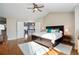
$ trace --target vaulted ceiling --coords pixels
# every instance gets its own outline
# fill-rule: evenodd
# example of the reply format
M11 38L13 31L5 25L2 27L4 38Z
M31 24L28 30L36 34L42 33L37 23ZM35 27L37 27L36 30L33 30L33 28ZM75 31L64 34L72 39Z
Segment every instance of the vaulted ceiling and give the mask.
M33 18L38 18L42 17L51 12L74 12L76 6L77 8L79 5L78 3L39 3L41 4L37 3L39 5L43 5L46 7L42 8L41 7L42 12L36 11L34 14L31 9L27 9L28 7L32 7L32 3L0 3L0 16L9 17L20 17Z

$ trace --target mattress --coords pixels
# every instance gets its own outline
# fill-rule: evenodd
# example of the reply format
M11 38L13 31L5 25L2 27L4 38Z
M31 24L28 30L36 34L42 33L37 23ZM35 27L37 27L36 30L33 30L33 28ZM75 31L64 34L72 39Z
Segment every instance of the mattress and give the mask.
M52 43L55 43L55 39L56 40L62 37L62 33L60 32L49 33L45 32L36 32L31 35L33 35L43 38L51 40Z

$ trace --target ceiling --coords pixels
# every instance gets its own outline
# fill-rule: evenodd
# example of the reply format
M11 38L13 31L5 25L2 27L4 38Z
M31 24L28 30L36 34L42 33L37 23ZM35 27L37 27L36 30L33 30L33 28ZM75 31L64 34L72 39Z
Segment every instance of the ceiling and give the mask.
M24 17L28 18L26 17L31 18L38 18L42 17L51 12L74 12L74 9L79 6L79 4L77 3L39 3L41 4L37 3L39 5L43 5L46 7L42 8L41 7L42 12L36 11L38 12L33 13L31 9L27 9L28 7L32 7L32 3L0 3L0 16L9 17Z

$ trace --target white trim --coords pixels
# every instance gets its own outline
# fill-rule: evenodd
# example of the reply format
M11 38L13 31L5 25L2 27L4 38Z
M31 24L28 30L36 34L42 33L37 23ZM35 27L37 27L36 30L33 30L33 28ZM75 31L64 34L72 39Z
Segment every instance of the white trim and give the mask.
M25 39L23 37L21 38L7 38L8 40L12 40L21 39Z
M16 40L18 38L6 38L9 40Z

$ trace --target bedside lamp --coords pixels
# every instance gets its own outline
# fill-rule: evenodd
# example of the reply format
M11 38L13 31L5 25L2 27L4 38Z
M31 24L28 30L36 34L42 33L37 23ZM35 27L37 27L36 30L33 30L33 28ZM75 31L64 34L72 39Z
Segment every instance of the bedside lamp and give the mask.
M66 35L70 35L70 32L68 28L65 28L65 33Z
M38 9L36 8L33 10L38 11Z
M67 28L65 28L65 32L69 32L69 29Z

